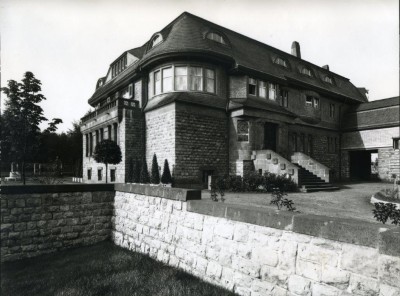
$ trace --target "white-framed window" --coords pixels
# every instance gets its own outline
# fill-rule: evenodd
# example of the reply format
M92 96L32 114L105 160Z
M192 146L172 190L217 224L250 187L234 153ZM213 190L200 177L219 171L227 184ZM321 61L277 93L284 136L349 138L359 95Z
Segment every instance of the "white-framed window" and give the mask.
M196 91L202 91L203 89L203 71L202 67L189 67L189 90Z
M214 70L210 69L205 69L205 89L206 91L211 93L215 93L215 74Z
M301 73L305 75L310 77L312 76L311 71L309 68L304 67L303 69L302 67Z
M319 98L311 96L306 96L306 105L309 106L310 106L316 109L319 109L320 103L320 102Z
M183 90L187 90L187 86L188 82L187 77L187 66L176 66L175 69L175 90L178 91Z
M249 122L245 120L238 120L237 123L237 141L240 142L248 142L249 140Z
M167 92L172 91L173 87L173 80L172 67L170 67L162 69L162 88L163 92Z
M267 83L264 81L259 81L259 97L266 98L267 96Z
M330 104L330 117L333 118L335 117L335 104Z
M225 45L227 44L226 41L225 41L223 36L215 32L211 32L207 34L207 39L209 39Z
M256 96L257 94L257 80L253 78L249 78L248 81L248 91L249 95L252 95Z
M269 99L274 101L276 100L277 90L277 85L273 83L269 83L268 86L269 93L268 97Z
M98 177L98 181L102 181L103 173L103 172L102 168L98 168L97 173Z
M398 150L399 150L400 142L400 138L393 138L393 149Z
M281 103L280 101L281 106L286 107L287 109L288 105L289 98L288 94L289 94L287 90L280 89L280 91Z
M162 35L159 32L158 34L154 36L151 42L151 48L155 46L163 41Z
M151 72L149 76L149 91L153 90L154 96L163 93L175 91L204 91L212 93L215 93L215 80L216 82L215 70L209 68L205 68L201 66L171 65Z
M157 95L161 93L161 71L159 70L154 72L154 94Z
M115 182L116 178L116 169L110 169L110 180L111 182Z
M329 76L325 76L324 79L325 82L331 84L333 84L333 79Z
M287 61L280 57L277 57L274 61L274 63L284 67L287 68L288 66Z

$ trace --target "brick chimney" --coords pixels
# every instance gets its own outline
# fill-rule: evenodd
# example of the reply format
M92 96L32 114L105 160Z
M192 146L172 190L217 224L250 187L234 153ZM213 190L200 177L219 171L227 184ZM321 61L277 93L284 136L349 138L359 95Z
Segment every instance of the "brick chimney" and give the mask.
M329 65L325 65L323 66L321 67L329 71Z
M291 50L291 54L299 58L301 58L300 45L297 41L293 41L292 43Z

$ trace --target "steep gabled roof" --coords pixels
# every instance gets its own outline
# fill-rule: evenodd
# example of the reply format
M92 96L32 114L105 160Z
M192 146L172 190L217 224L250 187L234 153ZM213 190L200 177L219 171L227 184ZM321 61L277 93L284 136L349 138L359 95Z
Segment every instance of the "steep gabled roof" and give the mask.
M366 98L360 92L348 79L344 77L285 52L231 30L218 25L186 12L184 12L159 32L162 35L163 41L150 49L150 44L153 37L135 52L135 56L142 54L139 63L140 67L167 55L194 54L199 53L226 59L231 62L232 68L250 70L255 72L281 81L300 82L307 86L317 89L322 89L335 95L352 99L356 102L366 102ZM207 32L219 32L228 40L228 44L224 45L206 38ZM283 58L288 64L287 68L276 64L274 61L277 57ZM304 66L312 70L313 77L308 77L300 72ZM333 79L333 84L324 82L324 77L328 75ZM99 96L96 92L90 101ZM110 89L107 83L103 88Z

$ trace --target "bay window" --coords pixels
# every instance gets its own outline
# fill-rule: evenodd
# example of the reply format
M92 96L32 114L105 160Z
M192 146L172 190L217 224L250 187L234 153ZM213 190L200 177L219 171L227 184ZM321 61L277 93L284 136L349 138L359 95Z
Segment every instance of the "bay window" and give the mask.
M168 92L179 91L203 91L213 93L215 93L215 71L211 69L200 67L202 66L169 66L164 68L158 69L150 75L149 84L149 90L153 89L155 95Z

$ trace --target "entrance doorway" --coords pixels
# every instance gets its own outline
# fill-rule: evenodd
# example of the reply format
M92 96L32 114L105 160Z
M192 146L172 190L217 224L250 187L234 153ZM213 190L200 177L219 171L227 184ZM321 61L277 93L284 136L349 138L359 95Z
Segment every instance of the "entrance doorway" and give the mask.
M266 122L264 126L264 149L269 149L275 151L276 151L277 141L277 131L278 125L273 123Z
M350 178L356 180L371 180L372 173L375 173L372 168L374 164L377 154L377 150L363 150L359 151L349 151L350 165Z

